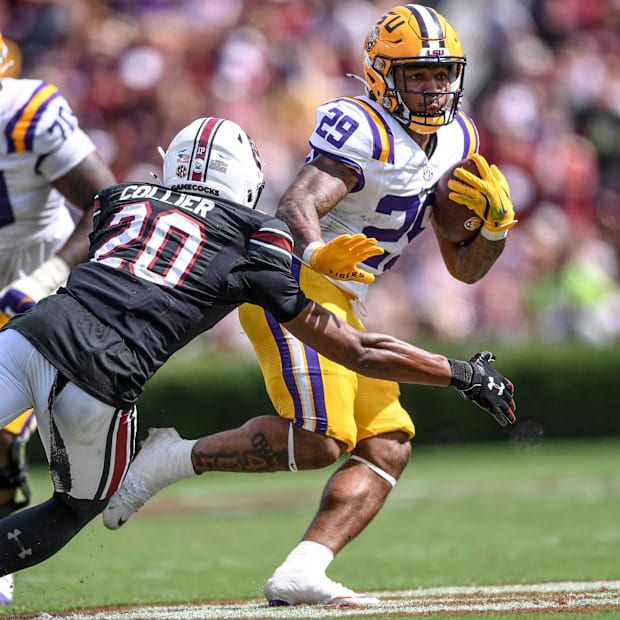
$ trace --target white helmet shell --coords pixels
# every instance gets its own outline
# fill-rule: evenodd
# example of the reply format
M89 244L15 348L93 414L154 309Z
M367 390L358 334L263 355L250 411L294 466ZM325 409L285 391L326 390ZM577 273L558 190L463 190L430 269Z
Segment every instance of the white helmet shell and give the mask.
M164 156L163 177L163 185L172 189L215 199L222 198L251 208L255 207L264 185L264 178L259 154L253 142L240 126L232 121L220 118L206 117L194 121L179 132L172 140Z

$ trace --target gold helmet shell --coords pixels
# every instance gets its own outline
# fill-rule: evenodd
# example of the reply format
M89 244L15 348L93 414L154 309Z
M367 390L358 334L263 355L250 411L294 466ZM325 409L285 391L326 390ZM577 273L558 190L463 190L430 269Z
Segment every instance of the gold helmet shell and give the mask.
M9 76L15 76L18 71L18 66L16 70L16 64L19 65L19 60L20 60L17 48L14 44L9 45L0 31L0 78L4 77L7 71ZM14 69L9 72L12 67Z
M364 42L363 61L367 94L392 114L409 129L424 134L433 133L453 120L460 104L463 90L463 80L466 61L458 35L449 22L433 8L416 4L407 4L388 10L376 23ZM429 91L405 91L395 87L394 72L414 64L427 66L438 64L447 66L450 77L450 90L445 92ZM440 111L433 112L409 110L400 96L400 92L416 92L425 98L445 94L446 102Z

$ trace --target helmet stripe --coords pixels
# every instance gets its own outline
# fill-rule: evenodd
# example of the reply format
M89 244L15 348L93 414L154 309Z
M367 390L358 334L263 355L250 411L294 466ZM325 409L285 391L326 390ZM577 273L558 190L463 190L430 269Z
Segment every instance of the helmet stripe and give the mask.
M219 126L223 121L222 119L210 117L205 120L197 135L197 139L195 141L191 160L192 164L191 168L188 172L188 179L194 181L204 181L207 173L207 163L210 157L211 144ZM204 164L203 169L196 169L194 163L197 160L202 160Z
M430 48L443 47L445 46L443 29L435 11L431 8L419 5L412 5L406 5L415 18L418 24L422 38L422 43L423 47Z

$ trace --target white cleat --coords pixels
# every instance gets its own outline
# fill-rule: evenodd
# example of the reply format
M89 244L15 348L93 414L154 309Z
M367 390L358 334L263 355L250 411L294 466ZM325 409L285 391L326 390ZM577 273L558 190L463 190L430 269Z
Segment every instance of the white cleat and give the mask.
M11 605L13 601L14 583L14 579L12 574L8 574L0 578L0 605Z
M163 488L181 479L195 475L191 463L191 448L193 441L182 439L174 428L149 429L149 434L136 457L133 461L120 488L110 499L102 515L104 524L109 529L114 530L119 528L152 497Z
M358 593L329 578L325 575L313 575L301 573L294 575L285 575L283 571L277 570L266 583L263 589L264 594L271 606L302 605L342 605L370 606L380 604L380 600L372 596Z
M136 512L141 508L148 499L153 496L156 492L150 493L143 481L137 478L129 470L122 485L119 489L110 499L102 515L104 524L109 529L114 530L119 528Z

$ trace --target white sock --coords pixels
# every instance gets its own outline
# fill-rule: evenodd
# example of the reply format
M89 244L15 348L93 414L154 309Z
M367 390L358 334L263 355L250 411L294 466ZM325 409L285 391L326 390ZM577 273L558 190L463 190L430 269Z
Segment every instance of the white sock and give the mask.
M192 463L192 450L197 440L183 439L173 443L170 449L171 462L178 466L175 470L170 472L174 477L174 481L197 476Z
M165 445L148 445L143 449L151 453L157 449L158 453L157 462L153 463L151 454L147 456L145 451L143 459L140 451L133 466L131 466L128 474L142 480L150 487L152 492L163 488L183 479L197 476L192 464L192 449L197 440L177 439ZM156 473L149 473L151 468L154 468Z
M334 557L333 552L327 547L319 543L311 541L302 541L291 551L282 564L280 568L287 568L298 567L304 570L311 569L320 571L324 573Z

